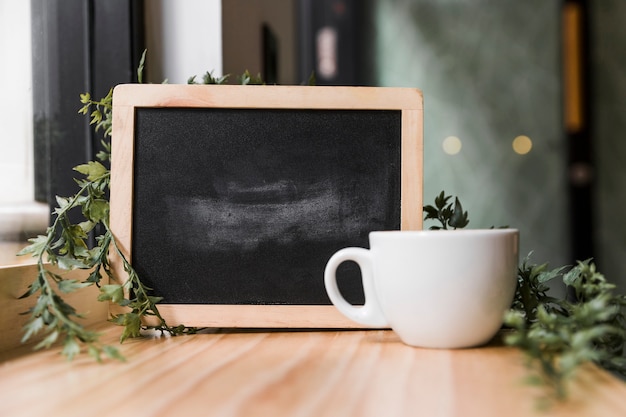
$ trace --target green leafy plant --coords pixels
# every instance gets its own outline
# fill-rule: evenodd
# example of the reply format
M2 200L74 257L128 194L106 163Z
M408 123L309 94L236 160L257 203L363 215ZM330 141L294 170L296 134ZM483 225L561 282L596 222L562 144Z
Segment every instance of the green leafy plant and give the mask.
M215 77L212 72L207 71L203 76L202 83L196 82L196 76L192 76L187 79L187 84L202 84L206 85L215 84L225 84L230 76L229 74L224 75L220 77Z
M247 69L239 78L239 81L241 85L263 85L265 84L263 80L262 79L260 73L255 76L251 74Z
M626 360L623 356L626 339L626 321L623 309L626 304L626 296L614 294L615 285L609 283L590 260L580 261L573 268L563 267L549 270L546 265L530 265L527 258L519 269L518 280L518 289L512 308L505 316L505 324L516 330L505 336L505 344L519 348L525 352L528 366L535 371L528 379L529 383L546 387L549 391L543 401L566 399L567 395L567 384L583 363L592 362L606 369L626 376ZM559 279L565 284L566 293L573 293L573 300L555 298L547 295L548 282Z
M77 181L81 188L77 194L70 198L57 197L58 206L54 211L56 217L53 223L47 230L47 234L29 240L31 244L18 253L21 255L30 254L37 258L37 277L22 298L38 295L36 303L29 311L30 316L24 328L23 343L43 330L45 337L34 348L48 347L63 337L63 354L70 359L80 352L82 344L86 345L90 355L99 360L102 353L112 358L121 359L119 352L115 347L99 345L98 334L85 328L78 320L82 317L73 307L65 302L60 294L67 294L94 284L99 285L102 276L101 271L109 272L107 258L108 244L111 240L110 233L98 238L98 245L90 249L87 245L88 235L97 223L104 222L108 215L108 203L103 197L109 182L109 171L101 164L96 162L75 168L80 172L87 171L87 180ZM46 261L62 269L69 270L78 268L92 270L84 282L64 278L46 267ZM75 208L80 209L87 220L77 224L70 221L70 211Z
M436 230L452 228L452 229L463 228L467 226L469 222L467 211L464 211L458 197L455 197L454 206L449 200L453 197L449 196L446 196L443 190L435 199L434 205L430 205L424 206L425 217L424 220L434 220L438 221L440 225L434 225L429 228L432 230Z

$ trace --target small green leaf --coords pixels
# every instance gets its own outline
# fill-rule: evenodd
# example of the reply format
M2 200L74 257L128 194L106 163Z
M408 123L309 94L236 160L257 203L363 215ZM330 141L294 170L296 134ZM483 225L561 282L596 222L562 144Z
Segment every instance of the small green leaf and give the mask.
M29 286L27 291L19 297L17 298L19 299L23 299L28 297L34 294L40 290L41 288L41 280L39 277L32 282Z
M80 353L80 346L76 340L73 337L69 336L64 340L63 346L62 353L67 359L71 361L74 357Z
M123 362L126 360L125 358L120 352L117 348L107 345L106 345L102 347L103 352L110 358L113 359Z
M577 282L581 279L582 275L582 269L580 264L570 269L570 271L563 275L563 281L566 285L573 286L577 285Z
M317 83L315 71L312 71L306 83L306 85L311 86L315 86Z
M443 190L435 199L435 206L440 210L444 209L450 197L451 196L445 196L445 192Z
M90 115L92 119L90 124L94 124L98 123L102 121L102 113L97 109L93 111L92 112Z
M105 167L98 161L89 161L88 163L79 165L73 168L74 170L86 175L88 180L91 181L97 180L109 172L109 170Z
M21 343L24 343L29 340L32 336L36 334L43 329L45 323L42 317L38 317L33 320L27 323L24 327L25 331L21 340Z
M257 74L257 76L253 76L247 69L240 77L240 84L243 85L263 85L264 83L260 74Z
M97 158L102 161L106 161L110 160L111 153L106 151L99 151L96 155Z
M455 203L454 210L448 222L451 227L458 228L462 228L466 227L469 222L468 218L468 214L466 211L464 212L461 204L458 198L455 198Z
M114 303L118 303L124 300L124 291L122 286L117 284L109 284L107 285L103 285L100 289L100 293L98 297L98 301L111 301Z
M556 268L549 271L543 271L536 274L536 279L538 283L545 283L561 276L562 274L568 267L559 267L561 268Z
M40 342L33 349L38 350L44 347L48 348L53 344L55 343L58 338L59 334L59 330L55 330L49 334Z
M156 304L163 300L163 297L155 296L149 296L148 299L149 302L153 304Z
M94 283L94 284L98 285L102 279L102 275L99 271L99 268L97 268L92 271L86 280L86 282Z
M46 247L48 243L48 236L39 235L35 238L28 239L31 244L20 250L16 255L21 256L28 254L33 254L33 256L39 256L44 252Z
M525 323L524 317L521 311L511 309L505 313L504 320L505 324L511 327L516 328L522 328Z
M426 218L424 219L437 219L439 211L434 207L430 205L424 207L424 211L426 212Z
M58 283L58 287L60 291L67 294L73 292L77 290L91 286L93 284L90 282L80 282L76 280L70 280L66 279Z
M145 48L141 56L137 71L138 83L143 83L143 73L145 62L147 51Z
M97 223L106 220L108 220L109 216L109 202L105 200L101 199L97 199L92 201L89 205L89 211L88 209L89 218L92 222Z
M90 356L98 362L102 362L101 357L100 358L101 350L96 346L91 344L87 346L87 351L89 355Z
M88 220L78 224L82 232L85 236L96 226L96 223L92 221Z
M84 269L88 268L91 266L85 263L82 259L69 255L65 255L56 257L56 265L60 268L65 270Z
M541 386L545 384L544 380L540 376L533 374L525 377L524 380L525 383L531 386Z
M141 337L141 318L138 314L134 313L125 313L121 315L122 322L125 327L123 332L120 338L120 343L123 343L126 339L130 338Z
M60 209L64 209L69 203L69 199L62 197L59 196L55 196L56 201L58 206Z

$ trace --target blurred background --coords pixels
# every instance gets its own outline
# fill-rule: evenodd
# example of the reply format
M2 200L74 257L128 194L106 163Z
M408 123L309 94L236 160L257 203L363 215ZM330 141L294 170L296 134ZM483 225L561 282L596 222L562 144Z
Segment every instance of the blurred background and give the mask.
M558 266L593 257L601 271L626 293L626 265L621 262L626 249L626 219L621 210L626 204L625 129L626 85L626 3L622 0L585 1L551 0L224 0L40 0L22 1L0 0L0 84L3 97L0 117L0 265L30 261L13 256L29 236L45 231L55 195L68 196L77 192L71 168L94 158L100 147L100 135L92 132L87 118L78 114L80 94L88 91L99 99L115 84L137 81L136 69L143 49L148 49L145 76L148 82L186 83L190 76L231 74L231 84L246 70L259 75L269 84L301 84L314 72L318 84L412 87L423 90L425 110L424 199L427 204L442 190L461 198L473 228L507 225L521 229L521 257L532 251L531 261Z

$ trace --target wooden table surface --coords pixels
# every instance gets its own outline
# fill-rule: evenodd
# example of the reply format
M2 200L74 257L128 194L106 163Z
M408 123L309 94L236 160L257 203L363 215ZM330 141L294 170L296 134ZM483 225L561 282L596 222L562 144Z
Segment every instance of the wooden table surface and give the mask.
M546 416L626 416L626 384L603 371L590 367L581 372L571 388L571 399L545 412L538 411L536 407L541 391L523 384L522 380L527 374L520 351L494 343L479 348L456 350L434 350L414 348L404 345L391 331L212 331L191 336L132 339L119 347L128 360L124 363L108 361L100 365L85 355L67 363L59 354L60 348L35 352L25 347L0 351L0 416L28 416L295 416ZM103 342L116 343L121 329L107 324L98 326L103 333Z

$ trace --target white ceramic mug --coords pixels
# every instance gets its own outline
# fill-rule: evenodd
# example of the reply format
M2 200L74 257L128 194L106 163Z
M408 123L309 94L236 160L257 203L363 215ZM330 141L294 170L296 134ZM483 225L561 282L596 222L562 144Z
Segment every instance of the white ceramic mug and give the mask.
M405 344L415 346L433 348L459 348L481 345L492 339L502 325L504 312L511 306L517 283L518 251L519 232L515 229L461 229L455 230L395 231L370 232L370 249L356 248L345 248L334 254L327 263L325 273L325 286L330 299L339 311L352 320L368 327L382 328L391 327ZM346 261L355 261L361 269L365 302L364 306L355 306L348 303L338 290L336 272L339 265Z

